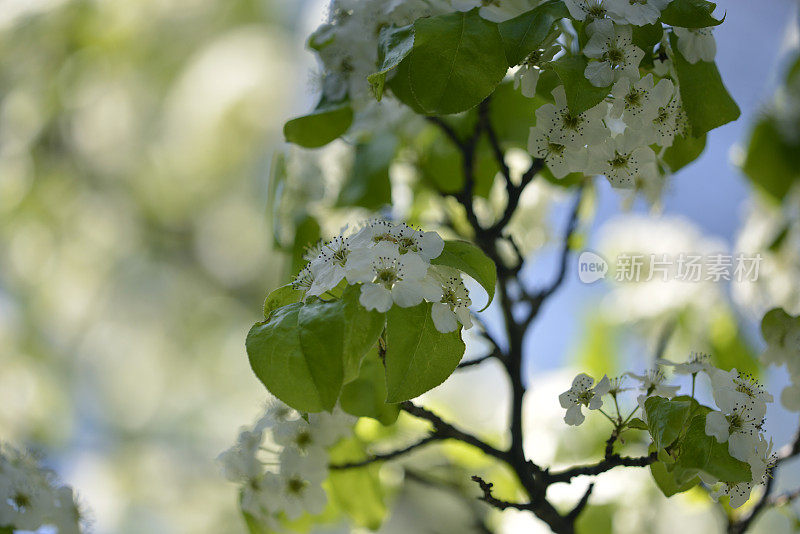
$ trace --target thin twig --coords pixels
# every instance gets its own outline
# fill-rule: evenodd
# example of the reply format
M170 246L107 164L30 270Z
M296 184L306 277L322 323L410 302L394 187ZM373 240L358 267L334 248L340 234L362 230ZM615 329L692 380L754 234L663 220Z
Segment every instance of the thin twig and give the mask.
M432 423L434 427L435 433L441 439L454 439L471 445L479 449L488 455L503 461L508 461L509 457L508 453L500 450L472 435L457 429L453 426L443 420L437 415L424 407L418 406L409 401L406 401L400 404L401 409L414 416L428 421Z
M612 455L595 464L572 467L559 472L545 472L545 478L548 484L563 482L569 482L573 477L584 475L590 476L600 474L619 466L636 467L642 467L647 466L655 462L658 454L654 452L647 456L639 457L624 457L617 454Z
M489 359L494 358L501 360L503 359L502 353L497 350L490 353L475 359L470 360L462 362L458 364L457 368L460 369L471 367L480 364Z
M363 467L376 462L390 460L407 454L432 442L444 439L435 432L434 432L419 441L408 446L388 453L378 454L372 456L364 460L342 464L335 464L329 465L330 469L339 470L349 469Z
M493 484L487 482L477 475L475 475L470 478L478 484L483 494L479 499L500 510L505 510L511 508L522 510L532 510L532 506L531 503L516 503L495 498L492 493Z

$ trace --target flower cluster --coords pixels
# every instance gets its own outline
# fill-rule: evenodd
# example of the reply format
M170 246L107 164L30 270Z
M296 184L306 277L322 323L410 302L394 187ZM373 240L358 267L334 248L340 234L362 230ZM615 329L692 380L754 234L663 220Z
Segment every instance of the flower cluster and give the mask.
M277 528L281 520L293 520L305 513L314 515L322 512L327 504L327 496L322 485L328 474L328 449L351 432L355 418L339 412L310 414L305 419L297 412L277 400L269 401L263 416L252 426L241 430L235 445L219 455L218 460L227 479L241 484L240 503L242 510L270 530Z
M671 62L672 51L666 36L653 50L643 50L633 43L633 27L656 23L669 0L648 0L633 2L625 0L565 0L571 16L577 20L586 22L586 31L589 38L581 52L589 60L583 74L594 87L612 87L606 99L594 107L581 113L573 113L567 108L564 87L559 85L552 93L556 103L542 106L536 112L536 125L531 128L528 149L532 155L543 159L555 177L561 178L572 172L594 175L604 175L615 188L658 189L660 170L668 168L658 157L673 144L674 138L687 135L687 121L681 105L680 95ZM710 29L671 28L677 37L679 51L691 63L715 60L715 42ZM547 60L542 61L543 49L535 52L530 60L525 60L517 75L529 83L521 82L523 96L535 96L535 86L541 69L547 69ZM642 60L649 54L653 60L653 69L642 68ZM545 53L548 60L561 53L551 48ZM661 147L658 156L652 146Z
M800 316L791 316L782 309L778 308L768 312L765 316L762 325L763 334L768 346L761 358L762 362L767 365L786 366L793 383L783 390L781 396L781 403L789 410L796 412L800 411Z
M442 253L444 242L437 232L425 232L402 223L398 224L382 219L365 222L357 231L348 234L346 229L340 234L311 248L306 255L308 262L295 279L294 288L305 292L306 297L322 297L342 284L361 285L359 301L366 309L386 312L395 304L401 307L411 307L426 301L433 302L432 316L436 329L443 333L456 330L459 323L468 329L471 325L469 310L471 300L458 270L445 266L431 265L431 261Z
M0 449L0 532L7 529L33 531L45 526L56 527L60 534L76 534L83 531L84 515L77 504L71 487L60 484L53 472L42 468L32 456L6 446Z
M716 499L722 495L729 495L731 506L738 507L747 501L754 486L763 482L770 475L775 459L772 453L772 442L765 437L762 431L767 405L774 399L753 376L735 370L725 371L712 365L707 354L692 353L687 361L678 363L659 358L657 367L640 375L629 372L618 378L610 380L604 376L596 386L592 378L585 374L579 374L574 380L570 389L559 396L560 405L567 410L565 422L571 425L580 425L585 418L581 411L582 407L600 411L618 427L623 426L640 410L642 419L647 420L645 401L650 397L674 398L680 387L665 384L666 378L663 367L672 367L675 373L692 376L692 397L694 397L695 378L701 373L707 374L710 379L714 401L718 409L708 411L705 420L705 434L713 437L720 443L727 443L730 456L750 465L752 481L728 485L724 480L712 496ZM631 388L623 388L624 377L632 378L639 382L637 401L638 406L625 418L619 411L618 394ZM612 396L617 412L616 417L603 411L603 396L607 395ZM707 485L715 485L721 481L701 471L700 477Z

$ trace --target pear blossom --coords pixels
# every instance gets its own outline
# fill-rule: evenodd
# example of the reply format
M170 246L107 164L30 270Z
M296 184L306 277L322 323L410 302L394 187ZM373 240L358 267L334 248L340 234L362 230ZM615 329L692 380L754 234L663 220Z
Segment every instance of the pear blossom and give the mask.
M634 132L627 131L623 134L608 139L602 144L590 147L588 169L591 173L604 175L615 188L633 188L640 182L646 183L656 179L657 173L655 154L649 146L643 145L641 137Z
M663 371L660 367L656 367L640 375L630 372L624 374L640 382L640 390L644 393L644 397L655 396L659 396L669 398L674 397L679 389L679 386L669 386L664 384L666 377Z
M553 136L563 139L565 145L571 148L581 148L603 142L610 134L603 121L607 113L607 105L602 103L579 114L572 113L568 106L564 85L559 85L552 92L555 104L546 104L536 109L536 128Z
M328 414L308 414L308 422L304 419L290 420L278 423L272 428L272 436L275 443L281 446L293 448L305 454L314 454L331 446L349 432L352 422L350 417L336 412L336 416Z
M616 82L612 88L613 103L609 113L612 117L622 117L624 112L624 118L627 122L636 121L645 122L654 120L659 112L659 108L668 105L674 93L674 85L670 80L664 79L654 85L653 74L648 74L636 82L628 78L623 78Z
M674 27L673 30L678 39L677 43L678 49L683 57L690 63L694 64L700 61L712 62L715 58L716 52L716 45L712 28L686 28Z
M530 98L535 97L539 77L542 71L541 69L544 64L552 60L555 55L560 49L557 44L546 49L533 50L523 61L519 68L514 75L514 89L520 89L523 96Z
M692 352L687 361L681 363L677 363L670 360L659 358L656 363L663 366L671 366L676 374L695 375L701 371L710 372L712 367L709 362L710 358L708 354Z
M605 18L607 11L606 6L603 0L563 0L572 18L582 21L587 20L600 19Z
M622 24L631 24L639 26L656 23L660 17L662 10L668 5L671 0L605 0L604 4L608 11L609 16L617 23Z
M428 274L428 264L416 253L401 254L397 245L383 242L369 249L358 250L349 255L346 266L348 283L363 283L359 300L365 308L385 312L395 303L402 307L416 306L424 299L435 301L441 300L441 288Z
M223 476L230 481L234 482L252 480L262 475L264 470L263 463L257 458L263 439L263 433L258 430L243 429L239 435L236 444L219 455L216 460L221 464Z
M644 56L644 52L632 43L632 31L630 26L624 26L614 25L610 19L592 21L587 27L590 37L583 50L585 56L598 60L588 63L584 73L587 79L596 87L606 87L623 77L638 79L639 75L638 66Z
M0 526L7 527L12 531L36 531L45 526L55 527L61 534L78 534L84 531L84 513L76 502L72 488L61 484L52 471L42 468L32 455L19 451L9 446L0 444Z
M378 219L367 222L350 240L351 248L364 248L382 243L388 243L397 245L399 252L403 254L410 252L417 254L424 260L428 262L441 254L444 246L444 242L437 232L429 231L425 232L414 228L406 224L396 224L384 219Z
M671 100L662 106L658 107L656 115L648 122L642 122L642 132L645 142L649 144L657 144L663 147L668 147L672 145L675 137L683 135L689 126L683 110L679 94L676 91Z
M711 498L716 501L723 495L729 496L729 505L734 508L738 508L748 501L752 490L756 485L765 484L768 478L772 476L772 471L775 465L777 457L772 451L773 447L772 440L767 441L761 436L756 446L755 454L750 458L748 462L750 466L752 480L748 482L743 482L734 484L724 483L715 491L710 493Z
M713 394L715 402L720 409L726 412L733 410L737 406L747 406L752 415L759 418L765 416L767 403L773 402L773 396L765 390L763 386L750 374L738 372L735 368L730 371L716 369L710 374Z
M556 178L562 178L571 172L582 170L585 166L586 154L584 149L579 148L567 147L568 137L564 131L538 125L530 128L528 144L528 152L533 156L543 160Z
M317 455L303 456L292 450L288 450L282 455L280 473L269 472L265 474L264 483L268 493L274 500L275 506L291 520L296 519L305 513L314 515L322 512L327 504L327 496L321 485L326 476L327 458L323 455Z
M442 288L442 302L432 303L431 314L434 325L438 331L444 333L451 332L457 329L459 323L463 325L465 329L471 328L472 324L469 308L471 304L468 291L458 271L454 269L438 265L433 275L440 281Z
M570 389L559 395L559 400L561 407L567 410L565 415L564 420L568 425L578 426L586 419L582 411L582 407L585 406L590 410L594 410L602 408L603 402L602 396L608 393L611 387L608 377L604 375L602 379L594 386L594 378L582 373L575 377L573 381Z
M728 442L728 446L731 456L745 462L749 460L755 452L763 425L763 418L754 413L751 405L742 403L736 403L733 408L726 413L719 411L712 411L707 414L705 430L706 434L715 437L719 443Z
M335 288L346 276L345 266L347 258L351 251L349 239L338 234L332 239L321 244L317 256L309 262L309 267L312 275L313 281L307 292L308 296L318 296Z

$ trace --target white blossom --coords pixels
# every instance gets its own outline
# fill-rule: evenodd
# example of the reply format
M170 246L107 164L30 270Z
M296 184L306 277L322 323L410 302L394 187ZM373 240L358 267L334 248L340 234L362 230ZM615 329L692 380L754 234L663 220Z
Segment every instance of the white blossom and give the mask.
M605 175L613 187L620 188L634 188L640 183L647 183L656 179L658 175L656 165L655 154L650 147L642 144L642 138L634 132L627 132L612 138L607 139L604 143L590 147L589 156L587 167L591 173Z
M318 454L303 456L292 450L287 450L281 457L280 473L268 472L264 478L264 483L277 508L285 514L291 520L295 519L306 513L314 515L322 512L327 504L327 496L321 485L326 476L327 470L327 456Z
M666 379L664 372L660 367L649 370L641 375L630 372L624 373L640 382L639 389L643 392L645 397L654 396L659 396L669 398L674 397L680 386L673 386L665 385L664 382Z
M441 299L441 287L427 274L428 265L418 254L412 253L401 254L396 244L382 242L372 248L353 251L349 256L346 266L348 283L363 283L359 301L365 308L385 312L395 303L402 307L415 306L424 300L437 301Z
M695 375L702 371L709 372L712 367L709 361L711 357L707 354L701 353L691 353L687 361L680 363L675 362L661 358L656 361L657 364L672 367L675 373L687 375Z
M662 10L668 5L671 0L605 0L604 4L608 11L609 15L616 23L623 24L631 24L639 26L656 23L660 17Z
M442 289L442 295L441 302L432 304L431 315L435 328L440 332L444 333L451 332L457 329L459 323L463 325L465 329L471 328L472 324L469 307L471 303L468 291L458 270L442 266L437 266L434 271L434 277L440 282Z
M552 92L555 104L546 104L536 109L536 128L541 131L548 132L554 137L563 139L566 146L580 149L587 145L591 146L600 143L610 135L603 121L607 113L607 105L602 103L579 114L572 113L568 106L564 85L559 85Z
M552 60L555 55L560 49L557 44L546 49L535 50L525 58L519 68L514 74L514 89L520 89L522 95L529 98L535 97L538 80L544 64Z
M716 42L711 28L686 28L674 27L673 30L678 39L677 46L682 56L690 63L694 64L700 61L712 62L715 58L716 52Z
M586 374L581 373L573 380L571 388L559 395L559 400L561 407L567 410L564 419L567 424L575 426L579 425L586 419L581 409L584 406L591 410L602 409L603 403L602 396L608 393L610 389L610 381L606 375L593 387L594 383L594 379Z
M712 411L707 414L705 430L706 434L715 437L719 443L728 442L728 448L731 456L745 462L749 461L754 454L760 438L760 433L763 423L763 418L754 413L750 405L738 402L733 408L726 413L719 411Z
M627 123L633 123L632 128L637 122L645 123L656 118L659 113L659 108L667 105L670 101L674 92L674 86L670 80L661 80L655 85L652 74L648 74L636 82L628 78L623 78L616 82L612 88L613 103L609 113L613 117L623 117Z
M587 79L594 85L598 87L608 86L623 77L639 78L638 66L644 56L644 52L632 43L632 31L630 26L614 25L610 19L592 21L587 27L590 37L583 50L585 56L598 60L588 63L584 73Z
M607 10L603 0L563 0L572 18L582 21L586 20L601 19L606 16Z
M714 399L718 407L725 412L729 412L737 406L746 406L754 417L761 418L766 414L766 404L773 402L773 398L753 376L746 373L741 373L734 368L730 371L715 369L710 375Z

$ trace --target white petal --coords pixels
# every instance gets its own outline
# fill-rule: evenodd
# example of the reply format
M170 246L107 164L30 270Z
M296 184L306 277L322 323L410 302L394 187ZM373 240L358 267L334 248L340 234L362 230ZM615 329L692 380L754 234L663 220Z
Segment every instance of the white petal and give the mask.
M447 304L439 303L432 303L431 316L435 327L439 332L444 333L452 332L458 328L458 324L456 320L456 316Z
M359 301L368 310L374 309L382 313L388 311L391 307L393 303L392 293L384 287L378 284L367 283L362 286Z
M404 280L394 284L391 291L391 297L400 307L410 307L415 306L421 303L423 298L418 281L412 281Z
M580 405L573 405L568 408L564 418L564 420L568 425L577 426L581 424L585 419L585 417L582 412Z
M729 424L723 412L713 411L707 414L705 430L706 435L715 437L719 443L727 441L729 434Z

